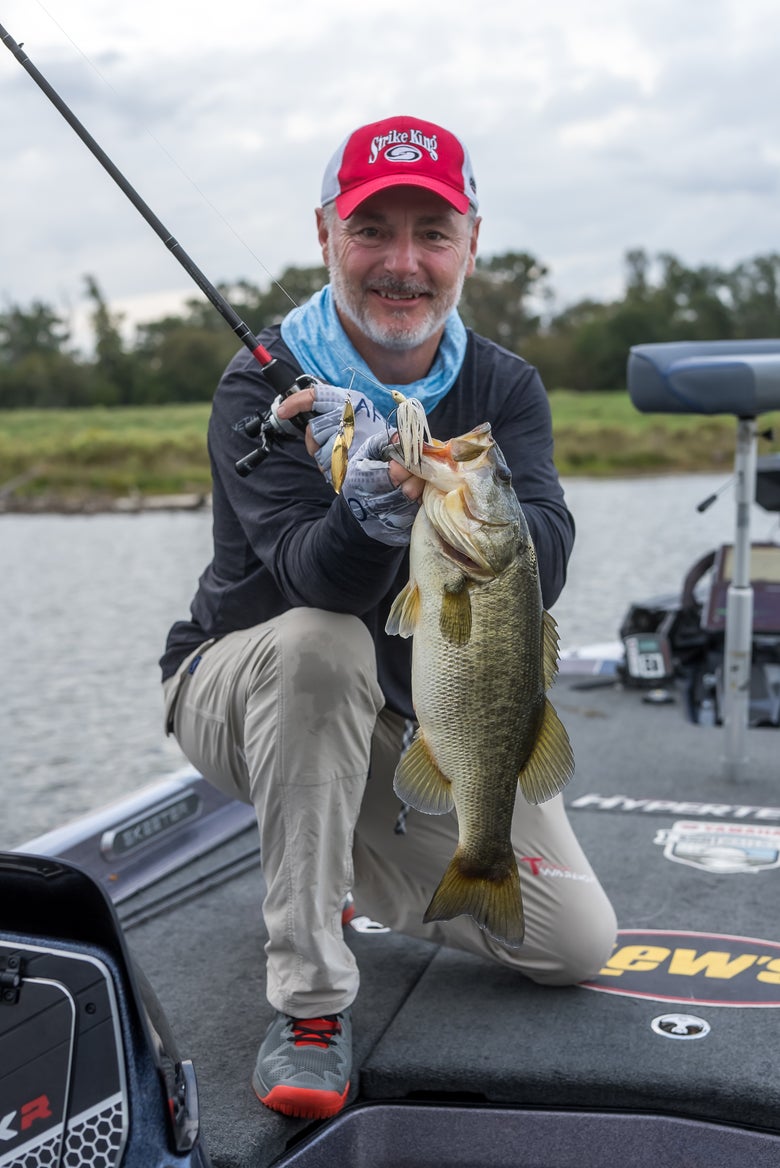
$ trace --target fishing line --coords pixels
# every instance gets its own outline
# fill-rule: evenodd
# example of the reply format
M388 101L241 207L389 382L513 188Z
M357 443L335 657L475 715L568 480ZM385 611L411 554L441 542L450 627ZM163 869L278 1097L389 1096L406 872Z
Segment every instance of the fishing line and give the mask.
M272 282L290 302L294 309L299 307L297 302L264 263L250 245L202 190L197 183L163 143L147 126L141 124L141 128L179 172L200 197L228 229ZM119 104L125 106L124 98L97 66L50 11L41 0L36 0L36 3L77 52L118 100ZM366 370L358 370L353 366L344 366L344 370L351 375L348 389L354 389L355 377L360 377L384 391L385 385Z
M141 123L140 128L165 156L191 186L201 199L221 221L262 270L289 301L293 307L298 307L297 302L221 211L211 200L166 146L161 142L147 125ZM38 6L58 29L106 87L114 95L121 107L126 107L125 100L86 52L80 46L40 0L36 0Z
M222 294L208 279L98 143L6 29L0 23L0 39L66 121L227 323L261 366L268 382L278 395L266 414L247 420L243 428L246 436L260 440L258 447L236 463L235 468L240 475L247 475L267 457L273 443L284 440L289 431L276 412L279 400L316 383L316 378L286 361L275 358L258 340ZM289 424L302 433L314 415L306 410L289 419ZM81 56L102 76L80 49ZM279 282L275 281L278 287L295 303Z
M224 297L195 263L83 125L73 112L4 27L0 24L0 38L6 46L114 181L232 329L237 338L251 351L252 355L261 366L270 385L282 396L287 396L305 385L311 385L314 379L272 356L258 340ZM296 428L303 431L309 419L305 413L298 413L291 421ZM262 460L268 452L268 444L263 442L256 459ZM266 418L259 418L258 433L265 432ZM257 461L246 467L242 459L242 473L247 473Z

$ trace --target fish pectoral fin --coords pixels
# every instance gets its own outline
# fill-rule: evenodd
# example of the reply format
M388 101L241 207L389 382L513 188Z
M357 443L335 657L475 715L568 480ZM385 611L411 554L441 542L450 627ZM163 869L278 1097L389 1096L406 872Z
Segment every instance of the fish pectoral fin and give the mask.
M420 594L418 586L410 580L404 587L393 602L385 626L385 631L390 635L399 635L404 638L412 637L420 618Z
M542 666L545 690L552 686L558 671L559 647L559 640L556 621L546 610L542 617Z
M529 803L538 804L548 800L560 792L572 776L574 769L574 758L568 735L551 702L545 698L542 720L533 751L518 776L519 783L524 796Z
M454 805L451 784L436 763L423 736L418 731L407 751L402 756L396 769L394 780L394 789L399 798L420 812L437 815L450 811Z
M457 586L446 588L443 593L439 624L441 634L448 643L457 646L463 646L470 641L472 626L472 613L470 596L466 578L464 576Z
M521 945L524 935L524 917L519 875L514 854L510 849L499 871L495 867L488 873L470 871L473 865L465 865L458 848L432 898L423 918L424 923L440 920L448 920L463 914L470 915L479 927L501 944L513 948Z

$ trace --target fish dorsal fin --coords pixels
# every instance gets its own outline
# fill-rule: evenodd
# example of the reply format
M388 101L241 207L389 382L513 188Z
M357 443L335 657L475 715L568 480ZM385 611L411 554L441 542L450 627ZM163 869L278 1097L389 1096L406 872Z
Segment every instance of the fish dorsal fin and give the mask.
M420 611L420 593L417 585L410 580L404 587L393 602L386 623L385 630L388 635L399 635L404 638L412 637L419 621Z
M545 690L552 686L558 671L559 640L556 621L546 610L542 615L542 665Z
M444 640L455 646L462 646L468 643L471 637L472 619L471 602L467 582L464 576L458 586L445 588L442 597L442 605L440 613L440 630Z
M519 782L523 795L529 803L538 804L548 800L560 792L572 776L574 769L574 758L568 735L551 702L545 698L542 720L533 751L518 776Z
M439 768L429 750L422 733L418 730L410 746L401 758L396 769L394 780L394 789L399 798L417 810L429 814L443 814L451 810L454 805L450 782Z

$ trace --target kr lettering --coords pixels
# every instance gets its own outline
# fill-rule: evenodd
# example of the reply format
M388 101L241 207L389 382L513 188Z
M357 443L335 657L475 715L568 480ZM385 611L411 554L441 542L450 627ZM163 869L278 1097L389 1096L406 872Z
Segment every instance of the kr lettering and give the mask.
M14 1139L22 1132L28 1130L36 1120L48 1119L52 1117L50 1102L46 1095L42 1095L22 1105L18 1112L15 1110L0 1118L0 1141L7 1142ZM18 1122L18 1130L13 1125ZM19 1117L17 1121L17 1113Z

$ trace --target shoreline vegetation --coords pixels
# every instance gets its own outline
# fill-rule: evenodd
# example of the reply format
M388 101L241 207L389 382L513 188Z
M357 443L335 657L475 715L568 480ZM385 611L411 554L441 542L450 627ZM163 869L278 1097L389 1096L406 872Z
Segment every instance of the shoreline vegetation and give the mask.
M197 404L55 410L0 410L0 513L89 513L201 508L210 504L210 475L206 441L210 403ZM556 461L561 477L615 478L678 473L729 473L733 467L736 438L736 419L729 416L642 415L633 406L626 392L550 392ZM780 437L780 414L762 416L760 430L773 430ZM759 442L759 455L768 452L777 442Z

